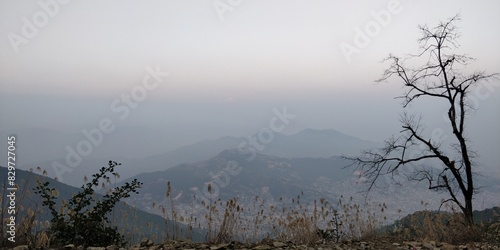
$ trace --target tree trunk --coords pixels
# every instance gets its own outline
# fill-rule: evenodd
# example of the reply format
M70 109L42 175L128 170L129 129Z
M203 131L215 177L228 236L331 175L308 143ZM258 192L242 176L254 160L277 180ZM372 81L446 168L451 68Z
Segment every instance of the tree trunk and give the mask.
M472 197L472 192L468 192L466 193L464 198L465 200L465 207L464 211L463 211L467 226L473 226L474 224L473 214Z

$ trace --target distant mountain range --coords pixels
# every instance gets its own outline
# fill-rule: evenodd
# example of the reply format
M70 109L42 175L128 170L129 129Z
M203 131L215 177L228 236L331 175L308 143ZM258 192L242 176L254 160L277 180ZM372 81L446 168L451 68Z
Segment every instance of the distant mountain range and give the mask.
M240 137L232 137L228 136L219 138L214 140L204 140L189 146L182 147L164 154L148 157L140 160L140 162L152 164L142 164L144 172L159 171L179 164L188 163L192 163L208 159L227 149L239 148L242 145L254 148L256 152L273 156L294 158L311 157L315 158L322 157L340 156L346 154L358 154L361 150L374 147L377 143L360 139L355 137L344 134L332 129L326 130L319 130L307 129L291 135L286 135L275 133L269 143L266 144L258 141L258 135L251 136L256 140L253 147L250 138Z
M145 172L161 171L180 164L193 163L209 159L215 156L224 150L240 148L240 151L244 147L246 151L251 150L256 153L271 155L280 157L291 158L311 157L315 158L358 154L361 150L377 146L377 143L350 136L331 129L327 130L319 130L307 129L291 135L286 135L274 133L272 138L268 138L263 142L259 140L259 135L256 134L250 137L232 137L228 136L210 140L204 140L188 146L184 146L166 153L160 154L139 159L130 159L118 157L113 159L107 158L96 158L92 155L87 157L82 157L81 163L76 167L68 167L71 172L64 173L62 181L65 183L76 186L81 185L83 176L89 176L100 168L102 164L110 160L121 162L123 165L119 172L123 179ZM35 165L26 165L25 168L40 166L48 171L49 176L55 176L53 165L55 161L67 167L65 158L58 158L60 159L39 162ZM95 151L101 151L100 147ZM103 155L101 152L97 155ZM140 143L148 143L143 141Z
M235 197L242 196L270 195L275 198L281 197L292 197L303 192L305 196L318 197L331 191L328 185L314 188L309 185L314 184L320 185L324 183L341 182L354 177L351 170L341 168L347 164L340 157L320 158L282 158L259 154L253 160L249 161L247 156L240 153L235 149L230 149L222 152L211 159L191 164L184 164L162 171L147 173L143 173L133 177L147 183L142 190L144 195L149 196L151 201L164 201L167 182L171 181L172 191L180 202L191 203L194 194L205 193L208 183L212 181L212 188L220 194L216 197L225 200ZM201 192L194 192L197 188ZM144 204L145 208L150 204Z

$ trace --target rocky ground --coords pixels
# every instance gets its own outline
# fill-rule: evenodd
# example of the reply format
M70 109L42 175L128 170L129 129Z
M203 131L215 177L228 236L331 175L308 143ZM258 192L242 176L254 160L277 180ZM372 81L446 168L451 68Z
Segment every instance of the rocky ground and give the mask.
M182 249L199 250L197 249L212 250L241 249L263 250L276 249L290 249L309 250L320 249L324 250L371 249L407 249L414 250L427 249L436 250L440 249L447 250L458 249L456 250L475 249L496 249L500 250L500 244L484 243L472 243L461 245L454 245L432 241L426 242L413 241L395 242L386 240L364 241L352 241L340 243L332 243L318 242L312 245L299 245L285 242L273 241L264 241L258 244L244 244L236 242L225 244L217 244L197 243L189 241L168 241L161 244L156 244L150 240L145 239L139 244L128 248L130 250L155 250ZM107 247L88 247L87 250L125 250L126 248L119 248L115 246ZM67 245L67 246L52 249L77 250L85 250L82 246ZM26 246L16 246L13 250L25 250L30 249Z
M280 249L314 250L314 249L331 250L344 250L353 249L357 250L366 249L395 249L418 250L436 250L440 249L447 250L484 249L493 249L500 250L500 223L493 223L483 228L482 239L487 242L479 242L457 245L434 241L402 241L391 238L376 237L371 240L361 241L331 242L319 241L313 244L303 245L273 240L265 240L256 244L245 244L237 242L222 244L212 244L200 242L193 242L189 240L168 241L161 243L154 242L148 239L143 239L141 243L127 248L120 248L115 246L101 247L89 247L77 246L70 244L63 247L39 248L35 248L38 250L107 250L181 250L218 250L241 249L257 250ZM0 247L0 250L12 249L17 250L23 250L34 249L24 245L12 248Z

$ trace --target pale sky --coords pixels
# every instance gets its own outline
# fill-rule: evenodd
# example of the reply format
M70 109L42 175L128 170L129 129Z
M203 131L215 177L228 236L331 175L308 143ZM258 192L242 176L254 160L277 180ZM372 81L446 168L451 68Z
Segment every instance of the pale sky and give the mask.
M439 22L460 13L462 18L458 25L462 34L460 51L478 59L468 67L472 71L500 72L500 28L500 1L383 1L213 0L143 1L57 0L0 0L0 129L13 130L20 128L40 127L68 131L78 131L96 125L101 117L111 116L110 103L140 84L149 67L158 67L170 75L144 99L122 126L142 126L168 129L170 134L186 134L185 141L174 139L181 145L203 139L227 135L241 136L256 131L270 119L273 107L287 106L300 117L291 127L291 132L306 128L333 129L365 139L380 141L398 131L397 115L402 111L398 101L391 98L401 93L401 85L396 82L374 85L386 66L379 62L390 53L400 55L417 52L418 25L434 26ZM481 103L471 128L477 144L487 152L488 157L500 161L500 156L494 152L500 150L500 89L497 85ZM354 44L356 30L365 31L367 25L377 21L373 13L390 13L390 19L370 36L367 45L347 60L339 46L343 43ZM441 126L439 121L430 121L431 126ZM21 37L17 44L12 42L13 36ZM423 107L432 109L432 104L423 103Z

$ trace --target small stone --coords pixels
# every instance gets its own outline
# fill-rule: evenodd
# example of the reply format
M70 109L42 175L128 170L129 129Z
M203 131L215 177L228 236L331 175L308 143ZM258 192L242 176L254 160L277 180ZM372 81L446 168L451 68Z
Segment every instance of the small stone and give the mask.
M392 243L393 246L400 246L400 244L398 243Z
M274 243L273 241L273 246L277 248L279 248L287 246L285 243L277 241L275 241Z
M75 245L73 244L67 244L69 245L65 245L63 248L67 250L75 249Z
M229 248L229 244L221 244L214 246L210 247L211 250L222 250L227 249Z
M172 245L168 244L164 244L163 247L164 250L172 250L176 249L176 247Z
M456 248L456 247L447 243L443 243L445 244L441 244L440 248L443 250L455 250Z
M88 247L87 250L107 250L103 247Z
M422 246L426 249L432 249L430 250L434 249L434 245L433 245L429 243L423 243Z
M27 245L21 245L17 246L11 249L16 250L28 250L29 249Z
M210 245L204 244L203 243L198 246L198 247L202 249L206 249L210 247L208 246Z
M146 238L145 238L141 241L140 246L141 247L149 247L154 245L154 242Z
M268 245L259 245L253 248L255 250L267 250L272 248Z
M106 250L118 250L118 247L115 245L111 245L107 247L106 246Z

